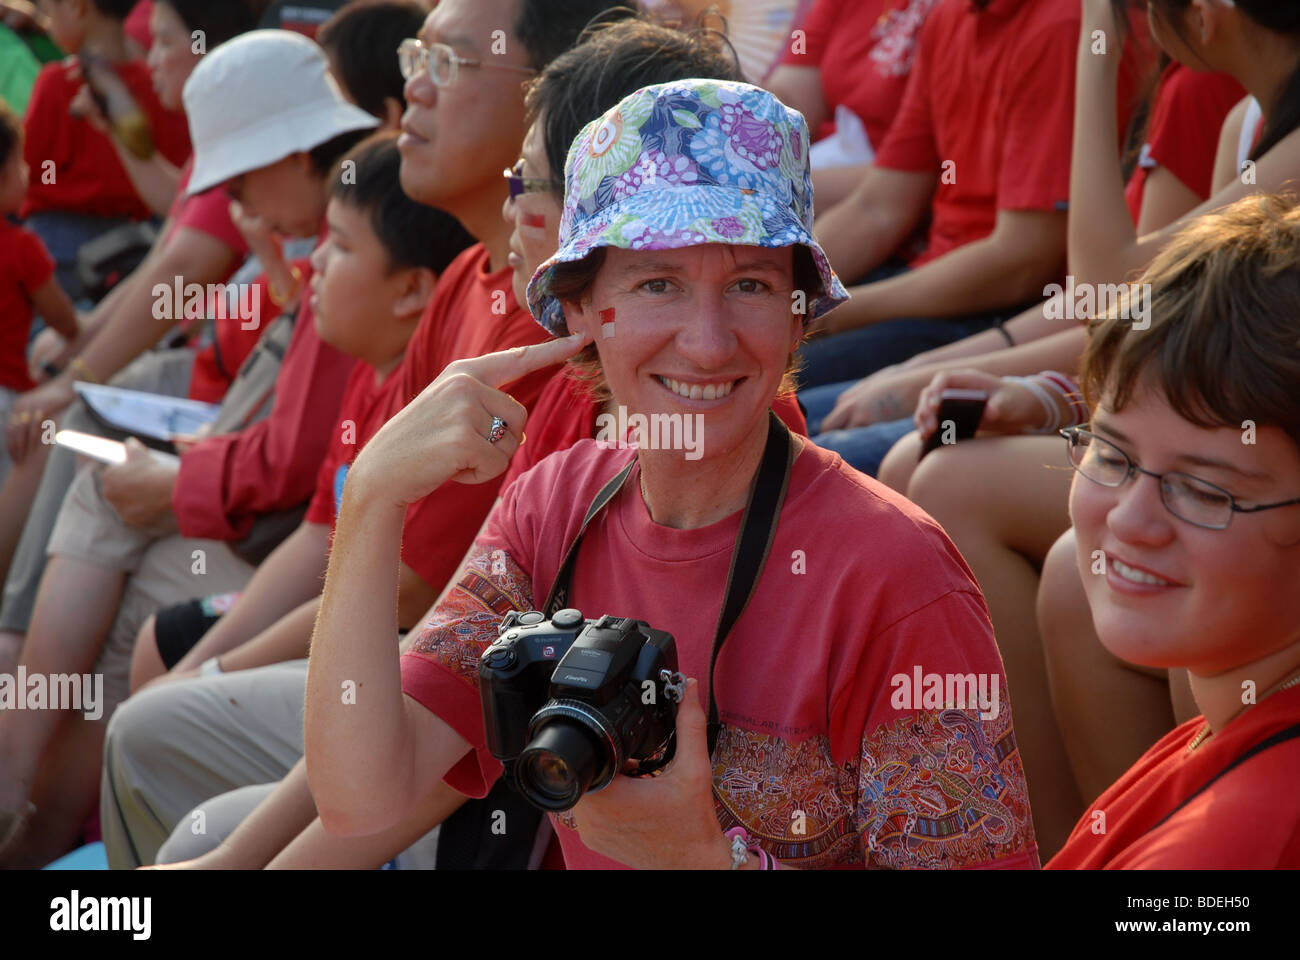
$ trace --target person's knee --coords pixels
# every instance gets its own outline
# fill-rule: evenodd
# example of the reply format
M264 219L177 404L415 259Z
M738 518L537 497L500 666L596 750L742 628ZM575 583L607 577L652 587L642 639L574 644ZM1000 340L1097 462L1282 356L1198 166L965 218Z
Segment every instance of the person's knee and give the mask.
M1049 550L1043 565L1036 605L1038 622L1044 643L1049 645L1061 639L1063 633L1079 623L1081 617L1090 617L1085 590L1077 564L1075 534L1071 527L1058 538Z
M130 670L129 689L133 695L146 683L167 672L167 668L160 655L155 632L155 615L150 615L144 621L137 633L133 649Z
M878 479L887 486L900 493L907 494L909 483L918 466L922 443L919 433L915 431L907 434L893 445L882 461L878 474Z

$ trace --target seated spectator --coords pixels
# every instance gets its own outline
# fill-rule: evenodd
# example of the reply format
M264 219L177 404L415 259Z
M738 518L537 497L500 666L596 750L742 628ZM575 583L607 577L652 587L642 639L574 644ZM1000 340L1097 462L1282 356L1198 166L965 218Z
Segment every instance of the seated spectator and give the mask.
M1072 768L1053 705L1036 614L1042 569L1050 547L1068 529L1066 474L1050 466L1059 462L1052 437L1016 436L982 439L943 449L916 465L919 437L906 437L886 456L880 475L936 518L952 537L983 587L1018 708L1026 721L1022 741L1042 849L1051 855L1077 820L1084 800L1071 776ZM1086 738L1092 745L1076 755L1109 756L1111 768L1123 769L1140 755L1143 740L1171 728L1170 690L1151 683L1149 676L1110 677L1114 689L1127 689L1132 696L1118 700L1125 722L1089 723L1073 728L1076 747ZM1235 17L1236 23L1214 32L1214 44L1185 50L1168 41L1171 31L1157 25L1156 35L1172 54L1221 68L1247 85L1260 83L1256 72L1260 48L1300 50L1300 36L1286 39L1252 20L1243 4L1234 10L1212 4L1213 15ZM1121 186L1119 163L1078 128L1073 165L1088 175L1076 178L1072 206L1091 211L1087 222L1110 218L1133 230ZM1115 117L1106 91L1118 66L1090 53L1089 39L1097 29L1114 37L1117 23L1107 2L1087 6L1078 60L1080 110L1105 130ZM1240 144L1236 135L1222 138L1216 167L1232 179L1219 183L1209 206L1233 196L1244 186L1234 173ZM1071 261L1087 265L1097 257L1097 244L1121 240L1084 235L1071 243ZM1057 336L1076 343L1059 369L1073 374L1086 331L1072 323L1073 329ZM1257 173L1298 146L1289 134L1278 130L1283 139L1258 161ZM1279 56L1268 61L1273 82L1283 87L1296 62ZM1272 114L1290 111L1290 102L1283 96ZM1142 305L1120 301L1131 317ZM1159 243L1143 237L1144 250L1158 249ZM1300 109L1289 113L1293 125L1300 121ZM986 477L986 483L970 484L971 476ZM1161 237L1174 228L1166 226L1151 237ZM1190 224L1202 207L1183 217ZM1254 35L1251 45L1233 38Z
M34 312L39 311L49 324L71 336L77 329L73 305L54 277L54 262L40 238L30 231L12 224L8 218L20 205L25 194L29 173L22 151L22 127L15 115L0 103L0 423L8 419L8 409L17 394L34 386L27 372L26 350ZM0 448L0 485L8 474L10 463L7 450ZM4 662L4 652L0 650L0 663Z
M193 159L182 170L181 188L147 260L119 283L88 317L83 317L79 334L66 340L49 331L42 333L58 340L41 357L45 382L16 398L6 428L5 442L16 465L0 492L0 575L4 576L5 590L0 617L0 647L13 646L26 631L46 558L48 535L76 468L74 455L41 442L48 419L68 428L87 429L89 417L76 399L74 381L81 379L178 396L186 394L194 362L192 350L149 350L178 322L187 319L181 310L157 310L156 287L173 288L179 276L187 284L225 283L247 253L246 242L230 219L228 194L217 190L185 196ZM161 102L180 108L184 83L201 58L193 49L192 31L201 30L213 48L252 23L247 13L240 20L241 0L176 0L175 4L161 0L153 8L155 35L151 73Z
M419 37L406 40L399 56L408 80L404 135L400 140L402 187L412 199L448 210L481 240L446 269L399 367L387 380L366 429L371 430L399 412L448 362L538 341L545 336L513 299L507 262L509 230L499 213L508 193L499 171L515 159L526 124L520 78L542 67L571 44L592 17L611 8L610 0L586 0L560 16L540 0L494 0L490 3L444 0L427 19ZM250 775L230 743L204 740L211 751L185 761L190 769L202 765L204 774L178 789L135 768L131 758L139 727L115 725L106 748L106 774L113 786L104 794L103 823L111 865L153 854L180 817L194 805L224 790L283 776L299 754L292 754L272 778L261 768ZM486 484L474 487L450 486L409 509L402 579L411 623L452 576L495 498L496 486ZM311 613L297 609L320 593L319 575L303 572L324 563L326 543L295 535L264 564L264 572L217 627L177 665L179 674L223 653L292 614L298 629ZM296 690L279 685L260 691L268 724L301 714L301 671ZM487 60L469 36L488 37L497 22L515 23L518 33L507 54ZM530 405L553 372L544 369L513 386L514 396ZM449 54L481 62L481 67L460 65L455 83L447 72ZM247 716L230 730L231 741L243 741L251 732ZM307 525L307 533L332 520L332 499L324 499L319 523ZM135 794L156 788L168 794L137 805ZM291 728L287 735L301 748L301 730ZM457 137L431 135L455 127Z
M816 0L787 42L779 65L763 84L783 101L803 113L814 136L811 161L816 198L825 211L847 197L861 181L896 116L913 63L919 31L938 0Z
M82 244L115 225L152 216L154 211L139 197L107 136L69 110L80 87L88 83L96 86L99 94L122 102L121 110L137 109L148 126L148 139L172 164L180 166L191 152L184 114L165 106L155 93L146 64L130 58L122 25L135 0L51 0L45 6L50 16L50 33L70 58L43 67L32 91L25 117L25 157L33 173L20 218L47 243L59 266L60 283L75 300L81 295L75 276L76 252Z
M834 265L844 275L859 281L850 304L826 323L824 336L804 346L803 386L842 383L987 328L1018 313L1063 272L1069 193L1074 64L1080 18L1077 0L1001 0L995 3L949 0L932 11L920 33L914 69L899 111L870 169L850 197L820 218L818 228ZM927 248L904 271L886 262L929 213ZM1135 90L1139 56L1134 53L1118 86L1118 99L1127 113ZM1119 141L1128 124L1126 115L1112 132L1096 125L1098 148L1119 154ZM971 95L977 77L980 93Z
M484 746L476 664L504 609L548 608L557 588L575 608L651 618L676 638L680 669L708 684L688 683L677 717L677 760L655 781L621 777L554 820L567 866L771 866L770 854L795 866L1034 866L1037 861L1007 704L992 721L960 709L945 713L889 703L889 676L904 664L1000 677L1000 667L977 589L943 533L902 499L789 434L768 409L790 370L805 318L792 308L795 283L812 264L809 315L816 320L845 297L814 239L804 120L763 91L743 84L695 80L646 87L588 126L570 151L560 249L536 274L527 291L534 316L573 350L593 339L612 395L632 412L700 415L706 440L698 461L668 449L611 450L584 439L516 480L488 520L458 578L400 663L392 644L394 576L386 559L400 548L400 505L448 481L478 482L504 471L526 428L524 409L494 387L551 358L547 347L453 364L411 407L412 415L387 423L357 459L344 495L309 665L306 710L306 769L325 829L350 837L390 829L446 785L473 797L486 794L502 770ZM760 459L787 478L789 495L756 510L773 537L769 565L738 590L751 599L736 621L712 637L715 605ZM834 564L812 580L820 596L852 596L852 603L800 604L786 560L831 515L844 542L890 542L889 564ZM881 772L918 749L942 752L957 728L975 749L968 769L932 786L879 788ZM671 143L696 170L694 186L665 189L666 178L627 178L628 194L605 194L599 184L639 166ZM629 480L589 530L571 576L554 582L593 495L615 475ZM360 719L333 706L340 676L353 678L389 708ZM733 137L763 136L768 155L799 159L781 167L742 160ZM919 789L946 829L899 832L897 816L912 824ZM800 658L764 655L753 643L798 633ZM721 719L714 765L700 686L708 686L709 720ZM730 634L732 645L711 671L710 647ZM792 808L809 812L801 830L782 819ZM637 233L624 235L619 214L636 216ZM969 805L988 785L991 808ZM703 400L703 387L718 385L726 395ZM630 249L649 234L654 251Z
M131 647L142 620L161 606L193 596L196 579L219 590L239 589L251 576L254 544L273 511L293 509L308 499L354 359L319 341L308 309L293 326L269 417L251 426L204 439L185 450L178 464L161 462L136 442L128 442L126 462L106 469L90 464L81 470L65 498L49 541L49 559L20 659L32 673L80 672L92 664L104 678L103 718L93 722L56 711L15 713L0 720L0 810L22 814L39 772L44 786L58 786L62 806L46 820L36 819L20 853L42 864L60 851L94 804L94 783L85 781L85 752L99 753L106 722L126 694ZM256 31L220 47L199 65L186 85L186 105L196 133L196 158L189 190L196 193L224 182L241 203L283 233L312 236L320 231L327 200L327 179L337 159L377 124L374 118L343 100L329 77L324 55L313 42L284 31ZM84 604L67 605L67 596L86 597Z
M1082 378L1093 417L1088 427L1065 431L1076 475L1069 502L1077 539L1077 565L1101 644L1114 655L1145 667L1187 669L1199 715L1163 737L1089 807L1051 868L1241 869L1300 868L1300 588L1300 369L1295 319L1300 303L1300 213L1292 196L1246 199L1196 222L1161 252L1144 278L1153 287L1151 327L1140 330L1120 316L1094 321Z
M853 384L830 384L802 391L800 397L814 426L814 442L838 453L856 468L875 477L886 452L913 427L910 415L921 393L938 373L968 367L1002 375L1034 373L1045 366L1075 368L1082 343L1082 320L1066 309L1063 291L998 327L918 355L901 364L883 369ZM1216 189L1213 177L1220 127L1245 91L1229 74L1198 72L1174 60L1163 72L1148 102L1138 112L1149 116L1146 135L1135 139L1143 145L1133 159L1133 170L1124 192L1129 214L1141 233L1157 229L1188 213Z

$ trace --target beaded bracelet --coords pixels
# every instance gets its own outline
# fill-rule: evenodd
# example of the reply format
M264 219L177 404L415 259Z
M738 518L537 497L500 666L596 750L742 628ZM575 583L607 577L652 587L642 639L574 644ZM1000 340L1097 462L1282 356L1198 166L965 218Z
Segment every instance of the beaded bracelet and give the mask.
M760 870L778 870L778 861L755 843L744 828L739 826L725 831L724 836L731 840L732 870L737 870L748 861L748 853L755 853L760 859Z

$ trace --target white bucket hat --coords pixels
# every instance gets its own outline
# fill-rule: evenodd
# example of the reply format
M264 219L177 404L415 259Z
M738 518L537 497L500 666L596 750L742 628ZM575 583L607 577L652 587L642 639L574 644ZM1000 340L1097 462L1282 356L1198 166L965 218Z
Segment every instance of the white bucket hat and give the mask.
M198 194L244 173L270 165L294 153L310 150L342 133L379 126L376 118L345 100L329 72L326 56L318 45L300 34L278 29L251 31L220 45L202 59L184 85L183 100L189 123L195 159L186 195Z

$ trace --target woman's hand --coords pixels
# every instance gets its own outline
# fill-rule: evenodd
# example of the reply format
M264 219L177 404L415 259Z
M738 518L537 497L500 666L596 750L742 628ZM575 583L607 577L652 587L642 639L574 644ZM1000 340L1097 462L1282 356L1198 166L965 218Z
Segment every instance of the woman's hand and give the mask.
M503 473L521 442L527 414L525 407L497 388L533 372L560 363L586 345L588 336L581 332L565 338L451 362L442 373L374 435L354 461L346 484L356 496L382 498L402 508L423 498L449 480L465 483L482 483ZM506 433L495 444L489 440L494 415L505 421Z
M923 373L892 366L883 369L859 381L840 395L833 409L823 420L820 427L822 431L856 428L905 418L915 410L920 392L929 381L929 377Z
M914 421L921 436L928 437L939 428L938 415L942 392L947 389L964 389L981 390L989 395L978 429L982 431L1003 434L1020 434L1040 428L1044 420L1043 407L1032 391L1022 384L977 370L964 369L937 374L922 392L916 410Z
M707 719L700 701L698 681L689 679L676 717L676 752L672 763L657 777L634 778L618 774L606 789L587 795L572 809L583 843L597 853L638 869L728 869L731 865L730 846L716 818L712 793L713 770L707 747Z
M262 262L264 269L276 263L284 263L282 249L264 218L247 212L238 201L232 200L229 205L229 213L232 221L248 244L249 248Z
M109 121L100 108L98 103L92 94L88 83L84 83L78 89L69 105L69 113L85 120L97 131L107 136L112 136L112 131Z

